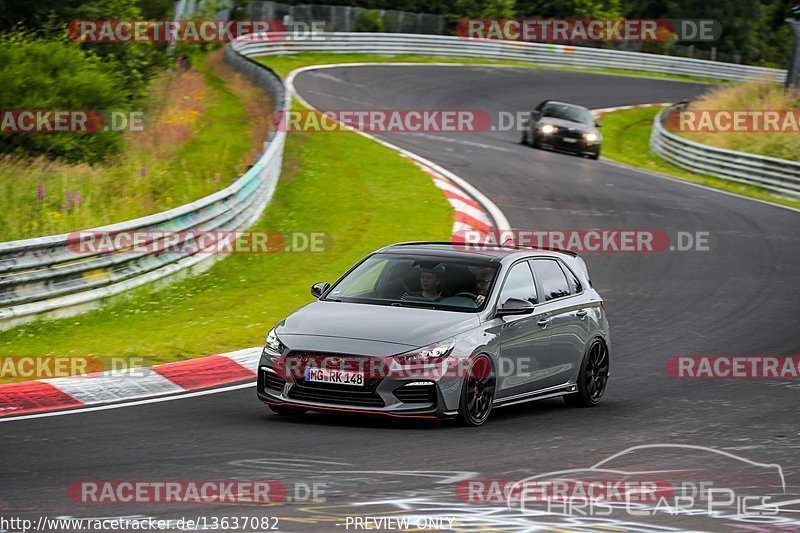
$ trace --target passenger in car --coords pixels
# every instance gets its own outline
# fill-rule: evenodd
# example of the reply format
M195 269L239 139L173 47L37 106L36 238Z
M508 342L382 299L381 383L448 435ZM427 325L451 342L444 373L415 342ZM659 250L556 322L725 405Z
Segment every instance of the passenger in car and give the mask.
M419 266L421 291L407 292L403 294L402 299L413 298L422 298L434 301L438 301L445 297L442 277L445 271L444 265L440 264L435 265L427 264L422 264Z

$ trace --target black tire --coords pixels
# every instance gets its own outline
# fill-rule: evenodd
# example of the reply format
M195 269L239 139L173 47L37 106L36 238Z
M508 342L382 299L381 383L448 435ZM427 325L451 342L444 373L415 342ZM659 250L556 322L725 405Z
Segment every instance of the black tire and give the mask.
M292 417L303 416L306 412L306 410L300 408L287 406L267 404L270 409L276 414L283 416L294 416Z
M495 393L496 377L494 368L491 359L487 356L482 354L473 358L469 366L468 374L464 379L457 419L460 425L474 427L484 424L491 414Z
M598 149L588 157L593 160L598 160L598 159L600 155L600 149L598 146Z
M532 136L532 140L530 144L533 148L540 149L541 149L541 144L537 138L535 132Z
M595 338L588 346L582 361L577 384L579 390L575 393L563 396L566 404L575 407L594 407L598 405L605 391L609 374L610 360L607 347L601 339Z
M526 130L524 131L523 131L520 142L521 145L528 145L530 144L528 140L528 131Z

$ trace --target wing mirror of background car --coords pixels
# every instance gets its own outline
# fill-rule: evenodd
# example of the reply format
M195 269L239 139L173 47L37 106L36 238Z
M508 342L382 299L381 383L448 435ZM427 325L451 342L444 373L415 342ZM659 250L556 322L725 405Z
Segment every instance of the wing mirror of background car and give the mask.
M541 117L541 112L536 110L535 110L530 113L530 117L532 121L538 121Z
M315 298L319 298L331 285L327 282L319 282L312 285L311 289L311 293Z
M602 122L600 121L595 121L595 127L600 128L598 127L602 127Z
M532 303L526 300L515 298L509 298L497 309L496 316L499 317L510 315L516 315L529 314L533 312L535 307Z

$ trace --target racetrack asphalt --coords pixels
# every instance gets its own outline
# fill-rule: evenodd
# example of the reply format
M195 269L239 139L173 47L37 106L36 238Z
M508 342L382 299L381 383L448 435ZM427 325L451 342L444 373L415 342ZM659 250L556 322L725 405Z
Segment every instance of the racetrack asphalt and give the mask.
M780 501L797 500L800 489L800 383L763 380L682 380L667 376L666 359L678 355L797 355L800 351L798 305L800 298L800 213L606 163L522 146L517 131L488 131L474 134L378 134L382 138L429 159L472 183L502 210L513 227L562 230L588 228L708 232L709 250L653 253L592 253L584 255L594 284L606 300L612 331L612 376L602 404L596 409L570 409L557 399L498 410L482 428L459 428L446 424L314 415L297 420L274 416L246 389L117 409L0 423L0 514L7 516L132 516L174 518L193 516L278 516L282 531L326 531L344 529L345 517L367 515L458 516L459 529L520 530L611 526L621 529L729 530L747 519L734 514L633 516L629 513L591 517L549 513L522 514L501 504L473 506L454 496L458 479L515 479L570 468L585 468L635 445L678 444L713 448L738 457L723 456L696 449L656 447L629 454L626 468L688 471L687 479L706 480L723 473L747 476L751 486L766 486L766 469L744 461L781 466L787 488L777 496ZM482 109L489 112L529 110L543 99L558 98L594 108L681 100L702 93L708 85L545 69L415 66L366 66L305 72L294 81L299 94L319 109ZM325 483L325 502L288 503L270 507L148 504L81 505L69 499L67 489L75 481L99 479L277 479L287 485ZM796 502L779 513L788 530L798 528Z

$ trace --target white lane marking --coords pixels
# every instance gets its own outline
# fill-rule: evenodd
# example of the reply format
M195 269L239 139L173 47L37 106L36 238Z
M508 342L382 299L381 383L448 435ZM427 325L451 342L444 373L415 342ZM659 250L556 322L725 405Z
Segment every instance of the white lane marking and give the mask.
M207 390L187 393L164 397L151 398L117 404L105 405L76 409L65 411L58 411L11 417L0 418L0 423L4 423L25 420L77 414L150 404L183 399L213 394L228 392L235 390L247 388L255 388L255 381L247 383Z

